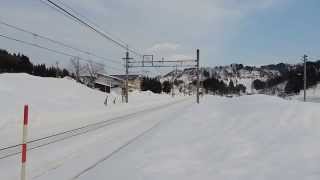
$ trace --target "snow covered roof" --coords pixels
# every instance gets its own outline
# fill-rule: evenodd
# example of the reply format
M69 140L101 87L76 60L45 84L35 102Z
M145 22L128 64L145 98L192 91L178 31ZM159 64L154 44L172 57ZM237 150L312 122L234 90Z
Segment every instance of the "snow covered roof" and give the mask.
M141 77L141 75L135 74L130 74L129 76L128 74L128 79L131 80L135 80ZM110 76L118 78L122 80L125 80L127 75L110 75Z
M103 77L111 78L119 81L123 81L124 79L119 78L113 75L107 75L102 73L98 73L98 76Z
M98 78L95 81L96 85L97 84L113 87L114 86L121 86L123 84L123 80L112 76L106 75L98 74Z

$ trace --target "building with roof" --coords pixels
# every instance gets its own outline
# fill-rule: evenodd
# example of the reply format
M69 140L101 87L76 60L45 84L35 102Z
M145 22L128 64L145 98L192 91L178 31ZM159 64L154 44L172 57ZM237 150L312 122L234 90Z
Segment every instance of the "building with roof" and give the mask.
M134 74L129 74L128 77L128 82L129 90L140 90L141 88L142 75ZM124 83L126 79L126 77L128 75L110 75L110 76L121 79L122 79Z
M97 77L95 81L94 82L94 87L104 92L110 93L111 89L114 88L123 88L124 86L124 80L113 76L102 74L97 74Z

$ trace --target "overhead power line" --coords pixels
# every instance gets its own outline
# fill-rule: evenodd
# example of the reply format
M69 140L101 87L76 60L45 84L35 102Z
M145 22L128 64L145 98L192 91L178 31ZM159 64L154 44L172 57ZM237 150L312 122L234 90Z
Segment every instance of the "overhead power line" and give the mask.
M6 35L0 34L0 37L10 40L14 41L31 46L46 50L57 54L69 57L78 57L80 60L85 61L91 63L93 62L100 65L105 65L102 63L98 62L88 59L77 56L64 52L53 49L43 46L37 44L22 40L15 38L10 37ZM110 68L111 66L113 70L114 69L122 71L123 69L118 68L113 66L108 65Z
M34 35L32 36L37 37L51 42L55 44L60 45L64 47L69 48L76 51L89 55L90 55L105 61L109 61L113 63L121 64L121 62L107 58L97 55L94 53L80 49L62 42L60 41L55 40L51 38L38 34L22 28L9 24L0 20L0 24L1 24L19 31L29 34Z
M100 30L104 28L102 28L96 23L91 20L90 19L86 17L82 14L69 5L64 2L63 2L60 0L55 0L70 10L78 16L82 17L83 18L88 22L93 25L100 29ZM111 36L115 39L129 46L128 44L119 38L115 36L111 33L106 31L103 32L107 33L110 37Z
M143 56L143 55L130 48L129 48L127 43L122 43L116 40L109 35L108 35L104 32L96 28L88 23L84 20L77 16L72 13L59 5L51 0L40 0L40 2L42 2L51 7L51 8L54 7L54 9L60 13L61 13L66 16L73 18L73 20L87 27L104 38L112 42L119 47L131 52L141 57Z

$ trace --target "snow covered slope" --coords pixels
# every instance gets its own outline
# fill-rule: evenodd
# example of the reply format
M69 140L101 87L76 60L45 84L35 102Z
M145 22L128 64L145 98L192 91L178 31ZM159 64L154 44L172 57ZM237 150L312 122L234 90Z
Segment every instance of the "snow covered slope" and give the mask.
M24 74L0 74L0 148L9 145L20 143L21 138L22 116L24 104L29 104L30 108L30 130L29 135L30 139L41 137L65 130L68 130L86 124L101 120L118 114L129 113L134 111L166 102L172 100L170 96L152 94L147 92L143 93L135 92L130 94L130 104L126 105L121 103L121 96L115 94L109 95L109 100L116 98L117 104L113 105L111 101L108 106L103 105L107 94L96 90L91 89L70 79L43 78Z
M306 101L311 102L318 102L319 104L320 100L320 84L317 84L317 85L310 88L306 90ZM289 98L294 99L301 101L303 101L304 96L304 92L302 89L299 94L291 97Z
M256 91L252 87L252 82L257 79L264 81L269 79L280 75L280 71L269 67L244 66L240 64L233 64L226 66L221 66L202 68L200 69L201 73L200 78L203 81L209 77L213 77L223 81L227 84L231 81L235 84L241 84L245 86L248 93L253 93ZM187 68L187 69L175 71L170 72L162 77L161 80L162 82L166 80L171 81L172 79L176 79L188 84L192 83L192 81L196 80L196 70L193 68Z

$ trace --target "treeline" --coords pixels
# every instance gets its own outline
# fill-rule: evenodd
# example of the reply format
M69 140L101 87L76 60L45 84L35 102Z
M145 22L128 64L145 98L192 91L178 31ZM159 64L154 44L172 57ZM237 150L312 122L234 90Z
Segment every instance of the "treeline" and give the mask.
M144 91L152 91L154 93L158 93L158 94L162 92L162 85L161 83L157 78L143 77L141 83L141 90Z
M168 81L164 81L162 84L158 78L143 77L141 83L141 90L144 91L152 91L154 93L158 93L158 94L163 92L169 94L171 91L174 85L178 86L181 82L177 81L177 80L172 83Z
M228 86L224 81L216 79L214 76L203 81L203 88L205 89L206 93L212 93L221 95L232 94L238 94L245 93L246 91L246 87L242 84L236 84L236 86L232 80L230 80Z
M26 73L37 76L46 77L55 77L59 74L59 77L71 76L71 75L67 69L61 69L53 66L49 67L48 67L44 64L33 64L28 57L22 54L11 54L6 51L7 50L1 50L0 48L0 73Z
M203 87L205 91L205 93L212 93L221 95L234 94L239 94L244 93L246 92L246 88L244 85L240 84L235 85L232 80L230 80L228 85L222 81L219 80L213 77L207 79L202 82L200 82L202 88ZM167 93L167 94L171 92L173 86L180 86L178 85L182 83L178 81L177 80L172 83L168 81L165 81L162 83L156 78L143 77L141 83L141 90L144 91L151 91L155 93ZM196 81L194 81L190 84L194 87L196 87ZM182 92L181 88L179 91Z
M297 65L292 68L285 70L285 68L282 69L280 75L262 82L261 80L257 79L253 82L253 87L257 90L264 90L272 88L282 83L285 83L284 93L287 94L296 94L300 92L303 88L304 65ZM307 70L307 88L317 85L320 81L320 61L315 61L317 62L307 62L306 66Z

